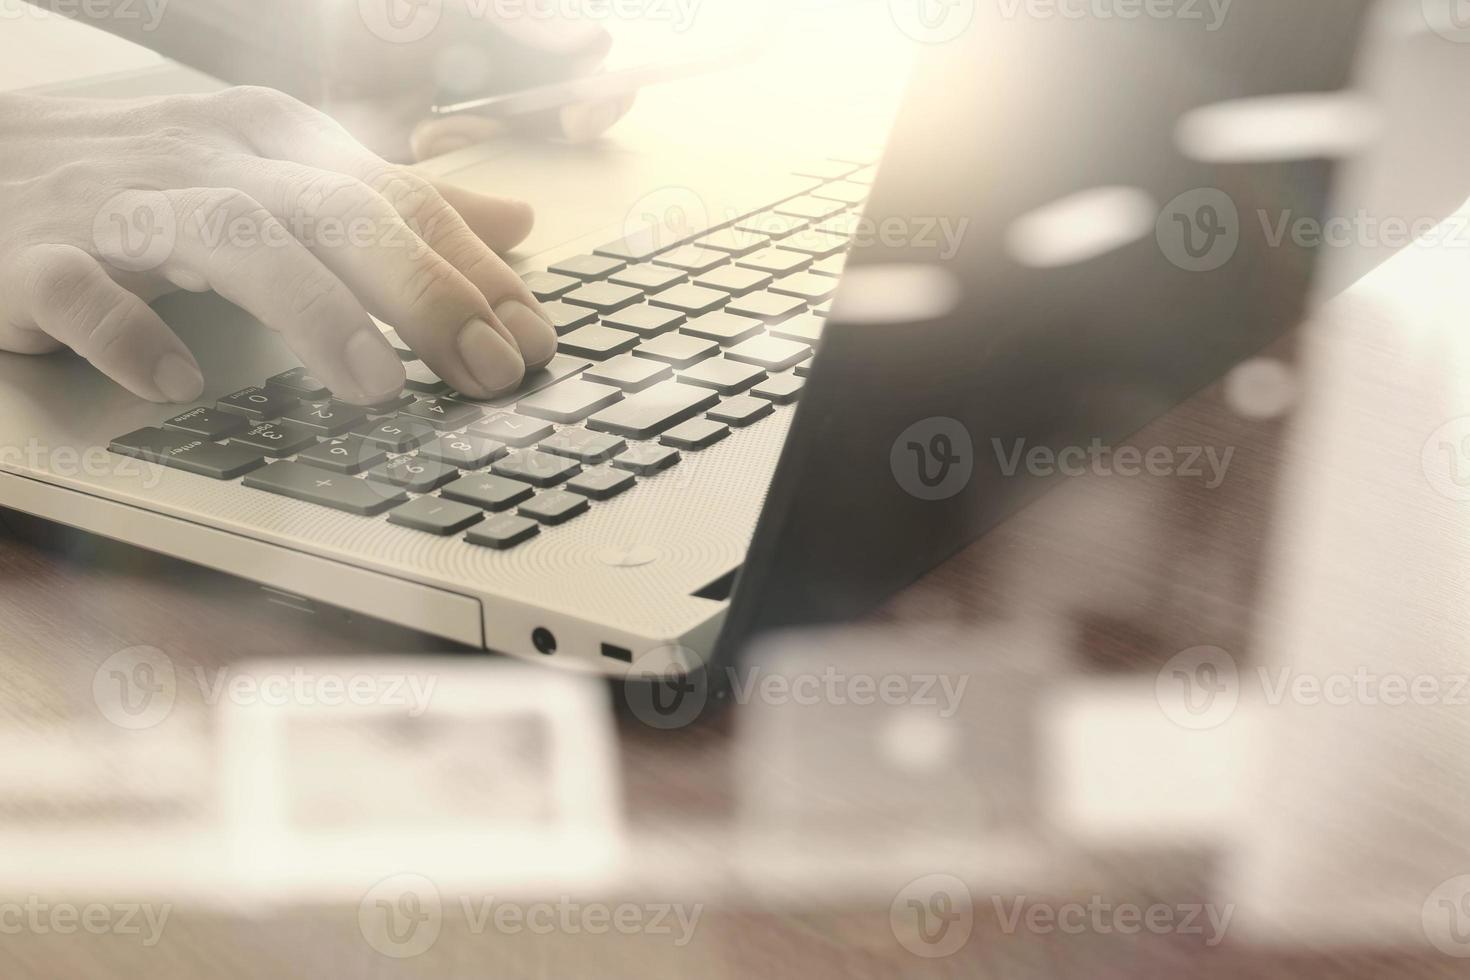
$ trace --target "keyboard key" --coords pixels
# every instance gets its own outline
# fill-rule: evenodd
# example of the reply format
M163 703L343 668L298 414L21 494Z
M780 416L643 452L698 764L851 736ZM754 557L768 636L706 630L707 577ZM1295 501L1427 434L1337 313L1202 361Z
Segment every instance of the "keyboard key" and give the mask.
M680 334L665 334L644 342L631 353L637 357L656 360L680 368L687 366L712 355L719 350L718 344L713 341Z
M719 398L715 393L693 386L669 381L632 395L591 418L588 428L636 439L651 438L674 426L695 416L716 402Z
M258 424L232 437L231 442L274 457L290 456L317 444L316 434L310 428L290 422L273 422Z
M812 308L812 312L823 318L829 318L831 314L832 302L830 300Z
M726 359L715 358L698 363L680 373L679 381L685 384L714 389L722 394L733 394L744 390L764 379L766 375L762 369L753 365Z
M824 230L814 229L806 229L780 240L779 247L784 250L798 252L820 259L826 258L845 253L850 248L851 242L849 237Z
M362 436L353 434L322 442L298 454L298 461L343 474L352 475L362 473L386 460L386 451L365 440Z
M876 182L877 170L876 165L868 165L844 178L850 182L870 186Z
M613 460L612 466L644 476L652 475L674 466L680 461L681 455L677 450L667 446L649 445L635 445Z
M799 176L815 178L822 180L835 180L846 177L858 169L856 164L830 159L824 159L807 162L793 169L793 173Z
M433 398L419 401L403 410L400 416L422 421L442 431L447 431L461 429L483 418L483 410L475 405L443 398Z
M543 303L558 299L580 286L583 282L579 279L554 273L541 271L531 273L524 277L524 281L536 299Z
M590 465L604 462L626 449L626 442L621 438L580 428L567 428L540 443L538 447L541 451L568 458Z
M238 391L219 400L217 404L219 409L241 415L250 419L263 420L278 417L282 411L298 403L300 397L281 389L264 389L255 385Z
M812 349L808 345L794 341L770 336L763 336L750 339L726 351L726 358L758 366L773 372L784 371L811 357Z
M435 395L447 394L451 390L449 385L424 363L420 361L412 361L404 365L406 380L405 385L409 390L424 394Z
M410 346L396 331L390 328L386 328L382 330L384 338L402 360L409 361L418 359L418 355Z
M373 468L367 475L370 480L403 488L417 494L427 494L458 478L459 474L455 468L436 461L419 457L406 456L389 460Z
M271 377L266 384L267 388L274 387L282 389L299 397L311 400L320 400L330 397L330 391L321 381L308 373L306 368L298 367Z
M695 275L702 274L729 262L730 256L725 252L692 245L684 245L661 254L653 258L653 263L660 266L675 268Z
M558 300L542 304L542 309L550 319L554 328L558 334L563 334L596 321L597 316L594 311L581 307L576 307Z
M826 184L812 192L811 196L819 199L836 201L848 206L854 206L862 204L869 198L870 188L861 184L838 181L833 183Z
M836 235L846 240L850 243L863 227L864 217L858 212L847 211L840 213L813 225L812 230Z
M669 365L653 360L624 354L589 369L582 375L588 381L618 387L628 392L640 391L672 376L672 369Z
M408 404L412 404L415 399L411 393L404 392L381 403L367 407L368 414L377 416L392 415Z
M808 304L803 300L794 296L785 296L770 292L757 292L744 297L735 298L727 308L727 312L750 317L769 323L776 324L806 311Z
M593 323L571 332L561 338L559 348L566 353L595 360L603 360L630 350L639 342L638 334Z
M590 505L586 497L561 490L552 490L537 496L519 507L518 512L523 516L528 517L548 526L560 525L590 510Z
M647 304L640 304L603 317L601 322L604 326L633 332L645 337L651 337L667 331L685 322L687 316L676 310L657 307Z
M477 508L432 496L424 496L410 501L389 513L388 519L390 523L441 536L456 534L484 520L484 512Z
M636 485L636 479L633 475L607 467L598 467L581 473L567 484L566 490L599 501L612 499Z
M601 279L624 268L627 264L623 260L600 255L583 255L573 257L554 264L549 267L549 272L584 280L592 280Z
M360 433L366 441L394 453L403 453L411 451L434 437L434 431L427 424L398 417L393 417L360 429Z
M476 435L446 435L424 446L419 452L418 457L437 461L462 470L475 470L484 468L508 452L503 444Z
M773 277L768 273L736 266L726 266L710 272L696 279L695 284L706 288L713 289L739 296L764 288L772 283Z
M534 450L525 450L506 457L494 463L491 470L494 474L543 488L555 486L564 482L581 471L581 467L576 461Z
M689 275L681 270L648 264L629 267L611 275L608 280L613 283L643 290L647 292L660 291L674 285L687 281Z
M505 515L485 522L466 535L465 539L468 543L497 550L507 550L535 537L540 531L539 525L532 520L512 515Z
M769 332L770 336L801 342L814 346L821 338L826 322L822 317L812 314L806 314L770 327Z
M189 433L213 441L222 440L247 428L249 422L241 415L223 412L212 408L202 407L188 411L171 419L164 423L166 428Z
M734 228L738 231L759 235L773 239L784 237L808 226L809 222L792 216L776 214L768 211L756 214L735 223Z
M579 379L571 379L537 393L519 403L518 412L524 415L561 423L578 422L595 412L621 399L623 395L620 388L597 384Z
M649 296L649 302L656 306L671 308L690 316L698 316L722 308L731 299L727 293L686 283Z
M777 404L788 404L796 401L805 385L805 381L795 376L782 374L773 376L751 390L751 394L757 397L765 398Z
M833 255L815 262L812 266L810 271L816 274L839 279L844 273L847 260L845 253L840 255Z
M844 210L844 205L839 202L826 200L810 195L804 195L784 202L771 209L776 213L810 221L820 221Z
M553 426L539 419L533 419L509 413L502 413L493 416L479 423L472 428L471 433L515 447L525 447L540 441L554 432Z
M576 374L589 366L590 362L586 359L573 357L558 353L544 368L529 372L516 392L486 400L471 400L462 395L457 396L459 401L469 401L494 408L511 407L518 400L544 388L548 387Z
M363 480L335 473L299 462L286 461L272 464L247 476L244 482L245 486L363 516L375 516L408 500L404 493L373 485Z
M653 255L676 243L660 228L634 233L594 249L596 255L618 259L627 262L643 262Z
M235 445L219 445L205 438L181 432L171 432L151 427L138 430L113 440L108 449L116 454L159 464L216 480L232 480L264 465L263 454Z
M813 260L812 256L778 247L772 247L752 254L737 260L739 266L766 272L774 276L783 276L804 270L810 266Z
M742 230L737 227L732 227L719 230L696 241L696 245L702 248L716 250L737 256L745 255L770 245L770 238L764 234Z
M747 426L771 414L775 410L771 401L749 395L740 395L726 400L716 407L711 409L707 414L710 419L738 427Z
M665 445L684 450L696 451L705 449L727 437L731 431L728 426L708 419L696 418L680 424L662 435L660 441Z
M334 437L347 432L367 419L367 410L334 400L322 403L301 403L285 411L281 419L306 427L319 436Z
M565 295L563 302L577 306L587 307L603 314L611 313L638 302L642 297L642 291L632 287L602 282L585 284L576 290Z
M681 327L681 333L713 341L725 345L736 343L761 332L764 328L762 321L725 312L716 312L695 319Z
M809 360L797 366L794 373L801 378L807 378L810 374L811 366L813 362Z
M505 511L530 498L535 491L529 484L489 474L467 475L458 480L444 486L440 491L440 496L493 512Z

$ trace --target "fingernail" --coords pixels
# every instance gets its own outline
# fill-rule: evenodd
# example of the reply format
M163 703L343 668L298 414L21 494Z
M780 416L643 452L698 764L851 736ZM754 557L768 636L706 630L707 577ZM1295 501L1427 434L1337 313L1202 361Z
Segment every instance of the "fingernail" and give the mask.
M377 331L361 330L348 341L344 354L346 367L356 383L361 395L370 400L381 401L393 396L402 388L405 378L401 361Z
M482 319L477 318L469 321L461 331L458 340L458 348L469 370L476 380L492 395L512 389L518 385L524 373L524 362L518 350L497 331Z
M508 301L495 308L496 315L512 334L519 345L523 363L527 365L542 364L550 360L556 351L557 337L554 327L546 314L532 309L519 301Z
M196 365L179 354L170 352L159 360L154 370L153 379L158 390L171 402L182 403L194 401L201 395L204 384L202 374Z

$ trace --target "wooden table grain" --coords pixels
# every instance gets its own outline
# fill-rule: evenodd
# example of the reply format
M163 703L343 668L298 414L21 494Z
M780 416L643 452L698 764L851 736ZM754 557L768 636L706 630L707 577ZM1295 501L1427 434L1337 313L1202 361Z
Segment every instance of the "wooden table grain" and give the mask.
M67 977L558 977L762 976L876 977L1315 977L1388 978L1465 976L1459 961L1424 950L1323 947L1301 942L1266 948L1234 939L1207 948L1195 936L1007 932L978 895L974 936L952 956L925 960L904 949L890 926L888 905L834 894L803 903L711 902L687 947L651 935L488 935L451 920L431 950L410 959L386 959L363 942L355 904L231 913L179 904L156 947L119 935L0 933L0 974L9 979ZM875 625L942 624L966 630L1014 620L1054 622L1066 640L1062 668L1101 676L1148 675L1180 649L1213 643L1249 660L1291 422L1290 410L1260 420L1243 416L1223 381L1175 409L1130 440L1136 446L1210 446L1235 449L1227 480L1213 489L1196 479L1087 477L1070 483L959 554L873 614ZM367 651L442 652L442 643L374 622L348 623L306 615L265 601L258 589L228 577L7 512L0 541L0 718L10 730L93 724L92 677L99 662L118 650L146 644L208 669L261 658L352 657ZM718 824L731 814L736 708L713 722L671 732L654 731L624 711L618 718L620 772L631 832L655 833ZM1211 856L1167 851L1113 855L1112 888L1141 901L1204 894L1213 868ZM1295 335L1264 355L1303 385Z

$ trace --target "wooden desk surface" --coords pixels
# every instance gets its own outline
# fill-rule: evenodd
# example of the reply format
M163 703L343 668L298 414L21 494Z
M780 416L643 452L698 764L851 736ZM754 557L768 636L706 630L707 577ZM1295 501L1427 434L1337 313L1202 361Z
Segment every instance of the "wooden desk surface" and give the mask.
M711 904L684 949L650 936L476 935L452 921L430 951L405 961L384 958L364 943L354 907L302 908L236 915L178 905L158 945L144 949L133 935L0 934L0 969L7 978L77 977L562 976L862 976L1130 977L1463 976L1460 962L1428 952L1347 951L1298 945L1262 949L1233 939L1207 949L1197 936L1005 933L987 898L976 895L975 935L952 957L924 960L902 948L889 924L888 908L837 895L796 914L788 907ZM1209 642L1248 657L1266 547L1270 538L1290 413L1255 422L1240 416L1222 384L1202 393L1135 437L1133 445L1235 447L1228 479L1215 490L1194 479L1080 479L1004 525L874 614L886 624L950 622L969 629L1009 620L1052 620L1072 642L1058 655L1076 670L1113 675L1152 672L1178 650ZM0 619L7 629L0 650L0 718L11 730L96 724L91 682L98 663L117 650L145 644L206 668L309 650L312 657L350 657L366 651L433 651L435 642L374 623L356 629L266 604L256 589L207 571L7 513L0 548ZM735 711L711 725L657 733L626 714L619 718L623 778L631 830L670 833L729 817ZM1212 861L1168 851L1118 857L1118 893L1139 897L1175 895L1178 881L1208 882ZM1295 360L1294 338L1270 353L1287 364Z

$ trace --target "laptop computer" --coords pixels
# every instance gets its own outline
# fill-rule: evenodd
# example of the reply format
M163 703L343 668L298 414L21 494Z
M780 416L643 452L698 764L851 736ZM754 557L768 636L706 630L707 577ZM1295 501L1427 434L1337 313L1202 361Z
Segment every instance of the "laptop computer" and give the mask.
M788 167L769 146L689 147L681 163L712 217L678 235L639 235L591 217L580 233L518 265L558 323L560 355L513 396L484 404L458 397L403 349L411 384L401 400L360 415L331 402L275 337L226 304L187 294L162 301L160 311L197 354L208 383L204 399L185 409L139 403L76 358L0 356L0 504L247 578L278 591L404 625L468 646L611 676L689 670L733 655L759 632L851 616L926 571L1046 488L1049 479L1007 468L992 442L1059 448L1117 442L1296 323L1305 306L1314 250L1265 240L1247 222L1256 212L1322 213L1334 164L1320 157L1246 161L1191 159L1175 138L1184 113L1230 100L1337 91L1349 82L1366 3L1237 1L1215 30L1181 17L1086 22L998 15L928 49L883 154L844 154ZM948 251L914 230L946 221L965 231ZM1236 224L1216 227L1218 197L1234 205ZM851 240L862 228L910 232Z

